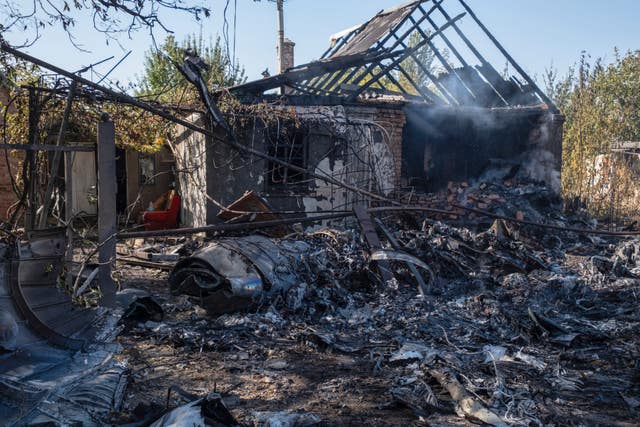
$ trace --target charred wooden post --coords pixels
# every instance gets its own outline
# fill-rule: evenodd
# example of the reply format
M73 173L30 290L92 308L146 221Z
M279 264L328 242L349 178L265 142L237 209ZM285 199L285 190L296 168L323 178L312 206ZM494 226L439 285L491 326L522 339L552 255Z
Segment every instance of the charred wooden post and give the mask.
M98 141L97 145L98 161L98 204L99 268L98 279L102 294L101 305L109 307L115 305L115 286L111 274L116 255L116 241L117 227L116 220L117 216L116 207L116 160L115 137L115 127L108 114L104 113L101 117L101 121L98 126Z
M72 281L71 267L73 262L73 255L74 247L73 240L74 236L73 229L73 178L72 174L74 154L71 150L64 153L65 157L65 219L67 230L67 249L65 259L67 267L66 283L68 288L71 289ZM52 179L53 175L49 178Z
M29 231L34 229L36 212L36 194L37 154L34 150L29 150L26 156L23 174L25 188L21 202L25 209L25 229ZM28 132L29 144L33 145L37 144L38 138L38 125L40 113L40 108L37 101L35 89L29 87L28 109L29 107L29 130Z

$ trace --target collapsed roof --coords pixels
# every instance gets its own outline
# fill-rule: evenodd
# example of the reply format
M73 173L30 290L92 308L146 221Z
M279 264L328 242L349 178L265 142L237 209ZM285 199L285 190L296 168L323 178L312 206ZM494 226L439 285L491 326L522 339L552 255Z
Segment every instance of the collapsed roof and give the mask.
M407 100L438 105L483 107L545 106L557 113L557 108L487 29L463 0L447 0L447 8L457 14L451 15L443 5L445 0L415 0L381 12L365 23L331 36L330 47L319 60L291 68L284 73L231 88L231 92L238 96L259 96L272 89L287 86L292 95L338 96L352 102L363 95L380 93L400 95ZM508 69L512 67L516 75L507 77L498 72L486 59L489 54L502 58ZM484 37L488 41L475 46L466 33Z

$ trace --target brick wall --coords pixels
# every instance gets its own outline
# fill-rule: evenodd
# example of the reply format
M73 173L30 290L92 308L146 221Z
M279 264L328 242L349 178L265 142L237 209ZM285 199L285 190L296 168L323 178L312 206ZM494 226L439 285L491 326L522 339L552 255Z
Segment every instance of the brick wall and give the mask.
M401 185L402 169L402 153L403 131L406 121L406 117L403 111L399 109L383 108L377 108L375 114L375 122L381 126L386 130L386 134L385 139L393 156L395 172L395 184L397 188Z
M347 114L349 118L363 121L375 123L376 126L371 127L372 130L382 130L382 140L388 145L390 153L393 157L394 169L394 186L398 187L402 185L402 155L404 127L406 123L406 116L402 109L390 104L389 107L376 107L360 106L347 108Z

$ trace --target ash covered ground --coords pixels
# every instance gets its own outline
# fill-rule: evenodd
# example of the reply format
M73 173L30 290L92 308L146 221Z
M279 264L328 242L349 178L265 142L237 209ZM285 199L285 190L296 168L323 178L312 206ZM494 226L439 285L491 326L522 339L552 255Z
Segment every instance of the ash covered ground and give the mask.
M150 419L215 390L240 425L425 425L438 426L461 425L637 425L640 408L640 309L640 238L601 237L568 231L551 230L452 212L450 217L401 212L378 215L403 250L427 264L431 271L419 270L427 285L420 296L415 278L404 262L390 261L396 280L382 281L357 226L292 235L277 242L302 248L286 267L300 280L287 291L248 311L213 316L199 297L170 294L167 273L141 267L121 266L122 286L148 290L165 311L163 317L130 319L119 340L131 372L122 410L114 419L122 423ZM433 206L454 201L503 215L564 227L596 228L596 221L562 214L556 199L541 184L512 181L450 186L449 191L427 200ZM207 245L205 241L189 241L184 245L188 252Z

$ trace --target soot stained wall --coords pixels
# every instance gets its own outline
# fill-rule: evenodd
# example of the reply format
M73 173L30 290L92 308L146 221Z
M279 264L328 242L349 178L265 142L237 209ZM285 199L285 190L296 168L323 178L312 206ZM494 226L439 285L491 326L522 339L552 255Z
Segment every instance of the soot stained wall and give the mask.
M411 106L405 108L407 122L404 129L402 174L404 185L427 191L436 191L446 186L449 181L464 181L479 177L491 164L493 160L525 161L524 153L533 151L549 153L554 162L547 168L559 171L562 134L562 120L543 109L450 109Z

